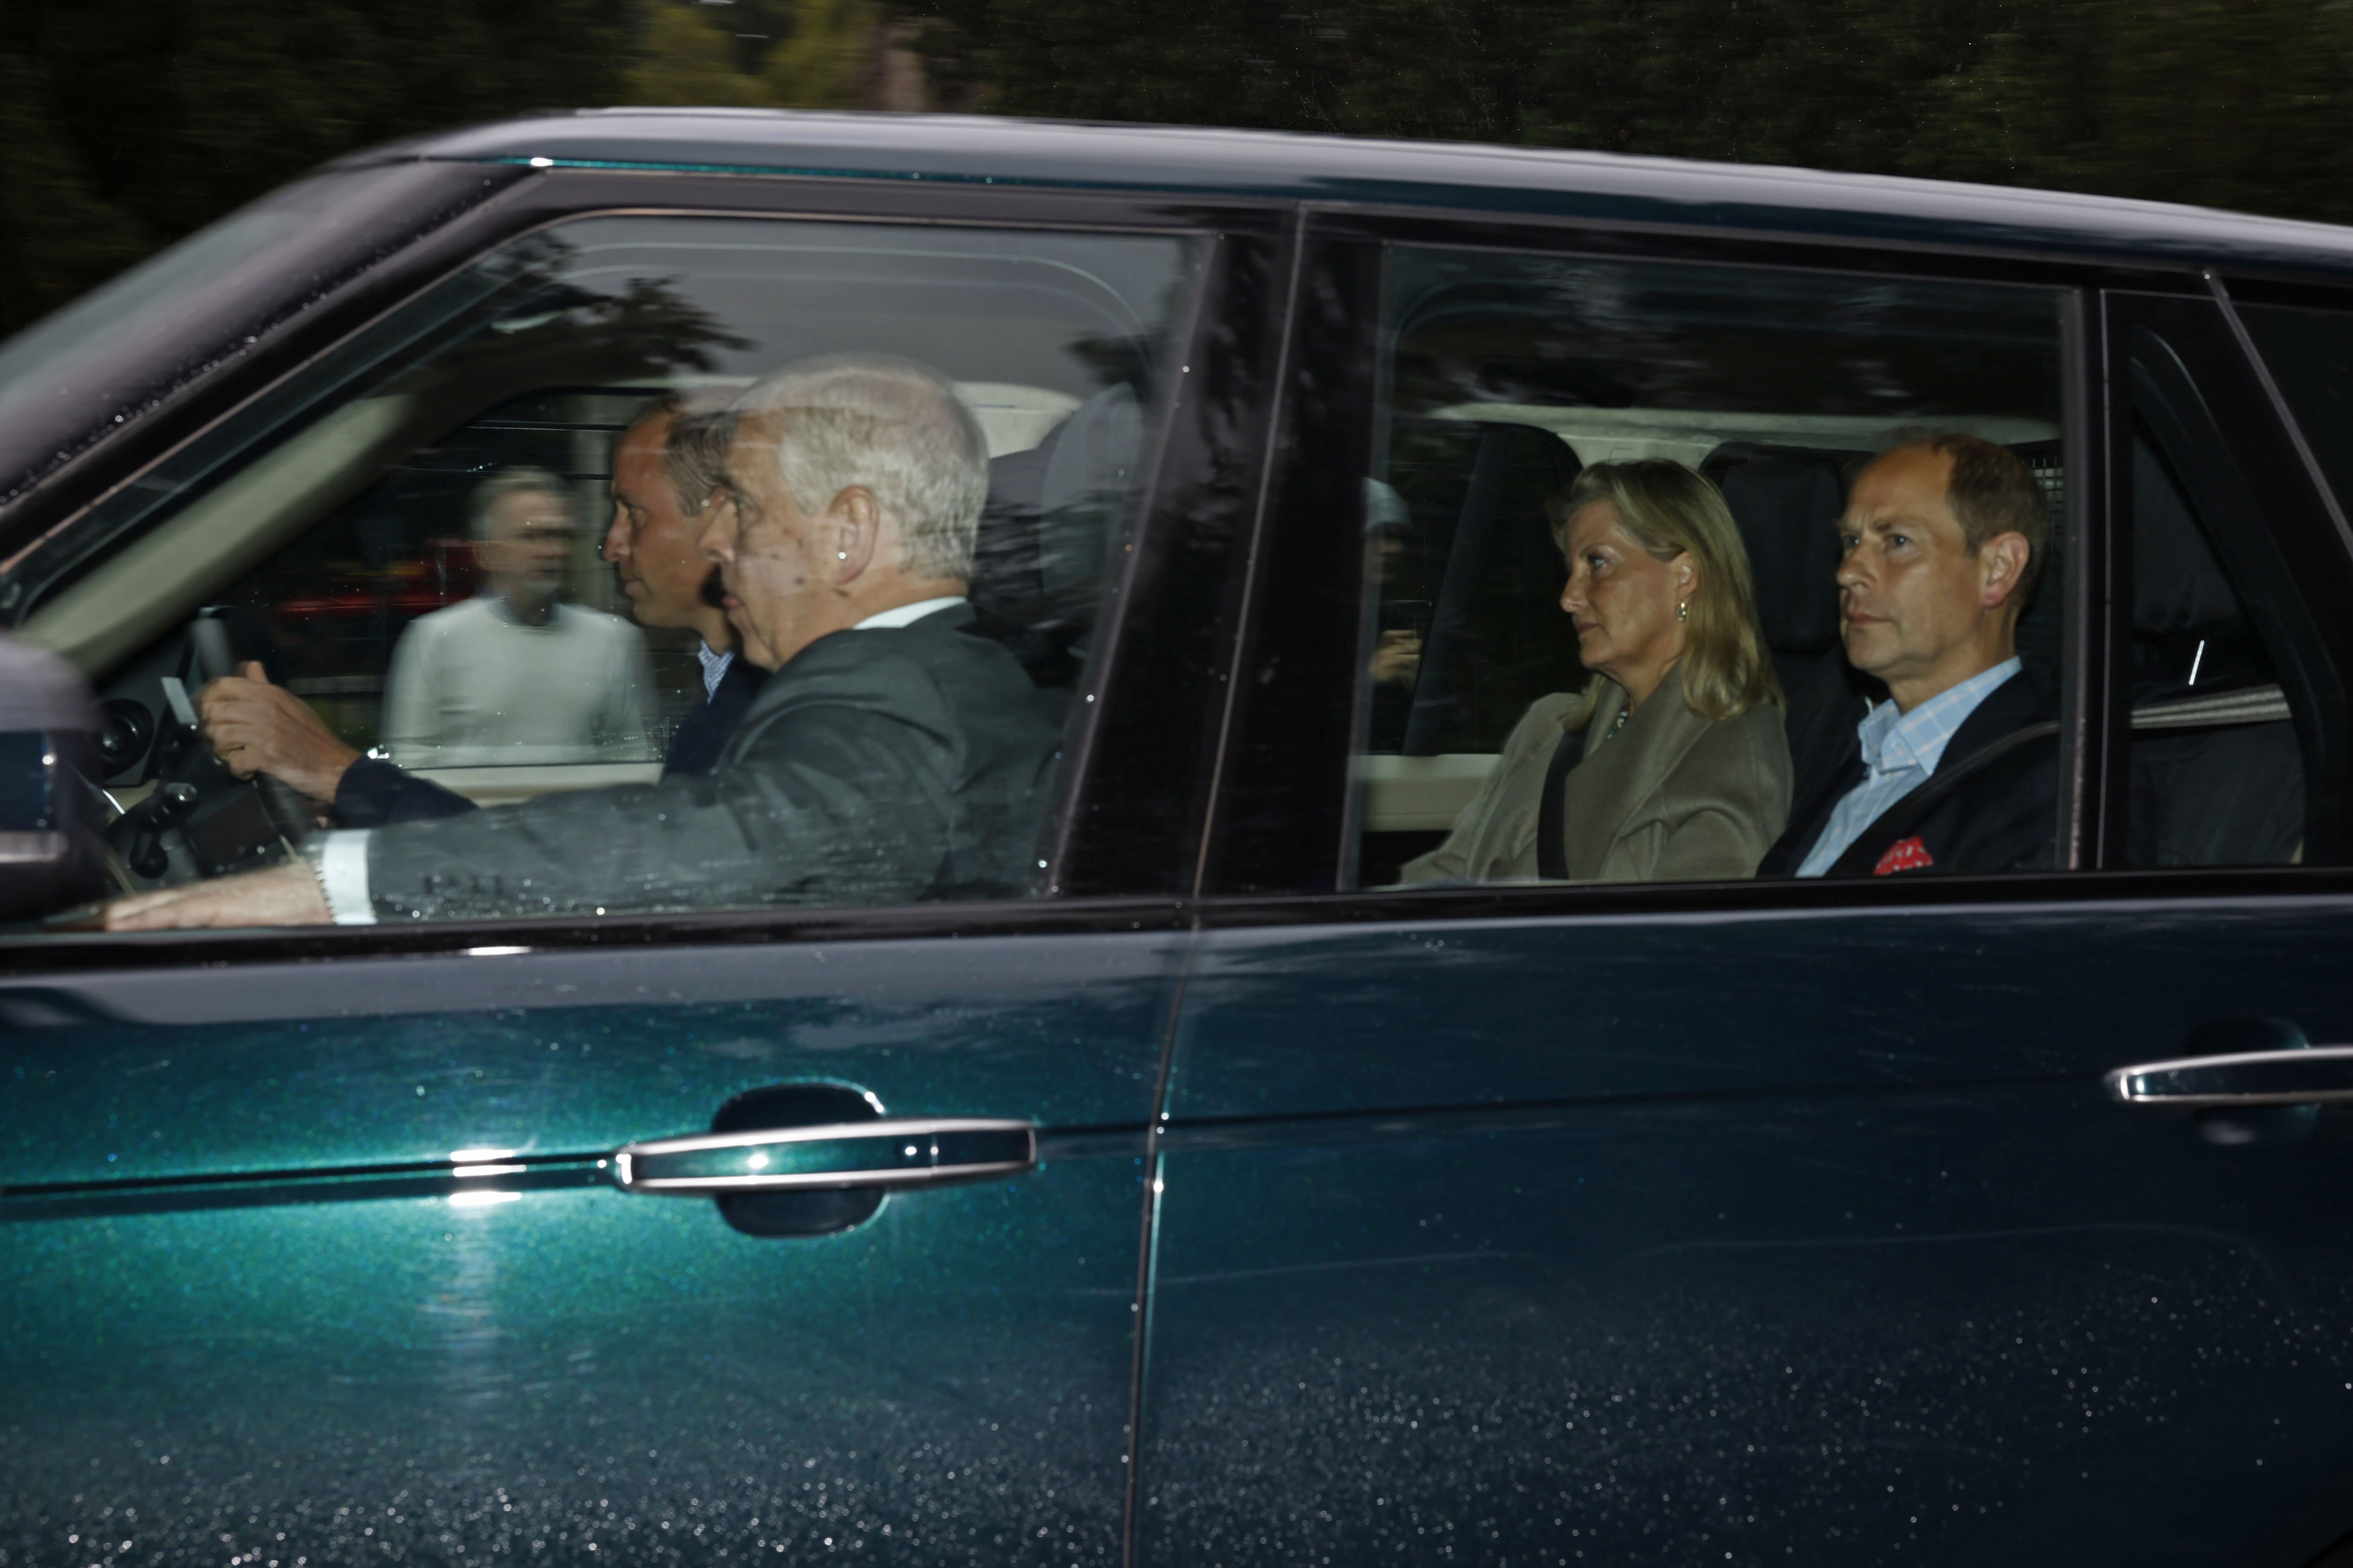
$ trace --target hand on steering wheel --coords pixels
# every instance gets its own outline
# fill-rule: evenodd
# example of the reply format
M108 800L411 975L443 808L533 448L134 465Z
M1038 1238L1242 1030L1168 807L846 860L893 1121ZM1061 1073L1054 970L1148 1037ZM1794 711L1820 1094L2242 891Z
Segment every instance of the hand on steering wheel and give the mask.
M334 735L309 705L284 689L269 683L259 662L248 661L239 674L214 679L204 687L197 700L205 739L231 773L243 779L261 773L276 777L298 791L322 817L332 801L343 774L362 754Z

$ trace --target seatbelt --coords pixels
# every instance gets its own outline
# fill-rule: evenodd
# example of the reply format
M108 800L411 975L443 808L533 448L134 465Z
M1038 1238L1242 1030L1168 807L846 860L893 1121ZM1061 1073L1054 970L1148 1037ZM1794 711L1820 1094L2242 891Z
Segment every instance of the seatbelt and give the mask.
M1566 860L1565 837L1565 789L1567 775L1580 762L1584 749L1588 727L1565 732L1551 759L1545 777L1539 806L1537 858L1539 878L1550 880L1567 880L1569 875Z

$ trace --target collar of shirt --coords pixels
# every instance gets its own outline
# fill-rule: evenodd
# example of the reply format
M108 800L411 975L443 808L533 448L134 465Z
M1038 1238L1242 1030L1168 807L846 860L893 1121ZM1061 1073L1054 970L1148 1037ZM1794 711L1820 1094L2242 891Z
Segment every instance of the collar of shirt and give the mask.
M708 643L698 641L697 656L702 669L706 700L714 698L718 688L736 656L733 649L723 652L714 651Z
M938 611L967 602L965 595L956 595L934 597L901 605L875 614L856 624L851 629L878 629L902 627Z
M502 624L528 631L543 631L556 626L563 618L565 607L560 603L550 604L548 616L544 621L535 623L523 621L514 610L506 595L492 593L485 593L480 595L494 617Z
M1874 779L1914 769L1933 774L1951 740L1984 699L2021 669L2021 660L2014 657L1939 693L1905 714L1891 701L1879 704L1858 724L1861 756Z

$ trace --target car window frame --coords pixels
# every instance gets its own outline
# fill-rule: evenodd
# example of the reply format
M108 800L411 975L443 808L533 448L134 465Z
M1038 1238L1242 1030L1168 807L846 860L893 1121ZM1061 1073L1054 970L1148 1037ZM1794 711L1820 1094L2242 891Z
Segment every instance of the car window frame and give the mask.
M1203 276L1179 330L1181 374L1153 434L1148 472L1135 497L1131 549L1103 603L1102 638L1055 804L1054 867L1037 898L1002 902L698 913L105 936L58 935L0 942L0 973L230 963L300 953L315 958L773 940L830 941L989 931L1145 931L1183 922L1213 785L1212 748L1199 743L1221 723L1248 549L1254 536L1288 286L1293 202L1113 191L1066 192L789 174L560 168L543 170L448 224L259 342L243 377L219 376L181 391L171 443L100 441L76 465L105 471L59 519L38 512L37 536L0 565L14 571L41 548L63 545L96 508L415 299L501 246L555 225L593 217L708 216L1193 236L1204 240ZM1155 844L1130 825L1156 806L1155 830L1177 836ZM0 538L22 537L20 518L0 513ZM1170 722L1189 700L1198 721Z
M1214 926L1660 913L1803 910L2045 900L2067 902L2293 892L2325 896L2353 889L2353 868L2317 867L2122 869L2120 799L2126 774L2114 740L2129 719L2108 697L2119 648L2115 575L2130 565L2111 548L2119 500L2115 363L2103 300L2116 291L2210 300L2210 272L2196 257L2154 253L2144 261L2042 249L2027 252L1966 241L1945 245L1844 238L1833 232L1728 231L1687 225L1306 203L1300 339L1293 353L1303 363L1322 352L1338 374L1377 375L1377 310L1366 310L1335 341L1312 341L1326 243L1471 244L1606 260L1684 261L1862 273L1898 280L2015 283L2058 289L2067 302L2062 349L2066 382L2063 434L2070 458L2068 527L2074 540L2062 684L2060 864L2049 870L1945 878L1396 890L1337 889L1342 811L1286 827L1311 839L1334 825L1319 863L1332 867L1333 890L1252 889L1229 874L1240 798L1277 768L1253 769L1245 738L1222 774L1201 891L1204 924ZM1282 621L1265 602L1280 570L1269 567L1246 625L1234 679L1238 708L1270 700L1269 679L1245 680L1245 672L1297 664L1313 651L1282 638ZM1288 453L1314 436L1314 419L1301 417L1303 394L1294 376L1279 415L1278 444ZM1271 698L1297 733L1299 693L1276 691ZM2247 416L2284 440L2266 409ZM1269 537L1255 553L1273 560L1283 542ZM1275 527L1285 509L1278 497L1268 505ZM1273 482L1296 482L1296 461ZM1840 227L1838 215L1824 215L1823 231Z
M2224 460L2202 465L2231 498L2221 510L2252 512L2251 521L2216 516L2214 544L2241 594L2259 584L2294 606L2276 636L2292 648L2280 668L2306 762L2306 849L2316 823L2323 826L2319 864L2270 868L2281 872L2325 869L2327 858L2347 859L2353 844L2353 629L2332 626L2322 605L2353 604L2353 542L2326 479L2214 273L2202 271L2198 296L2110 288L2100 300L2108 348L2109 449L2127 456L2141 400L2153 395L2168 407L2155 417L2182 426L2185 437L2211 436ZM2106 690L2101 749L2118 763L2105 771L2105 789L2089 804L2097 866L2122 867L2126 861L2129 705L2116 700L2113 682ZM2108 474L2110 524L2105 546L2112 583L2106 658L2118 670L2129 670L2132 637L2132 467L2125 456ZM2160 374L2158 385L2139 385L2134 361L2152 341L2170 352L2178 376Z

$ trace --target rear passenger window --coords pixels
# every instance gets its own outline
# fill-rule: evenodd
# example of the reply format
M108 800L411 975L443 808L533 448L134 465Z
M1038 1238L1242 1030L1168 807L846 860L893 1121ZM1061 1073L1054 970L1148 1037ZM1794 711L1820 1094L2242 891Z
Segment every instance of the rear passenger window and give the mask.
M676 216L601 216L570 222L502 247L400 309L115 499L76 534L77 559L46 561L20 580L27 632L90 675L122 731L109 784L129 813L113 833L117 892L181 886L306 854L356 921L995 899L1029 891L1044 871L1064 732L1095 645L1096 608L1119 566L1203 247L1189 237ZM237 787L191 727L195 697L227 663L251 664L315 731L290 795ZM143 801L185 783L195 807L161 816Z
M2133 405L2129 533L2132 585L2129 659L2122 684L2129 730L2125 863L2140 868L2283 865L2304 860L2309 768L2282 673L2296 662L2283 638L2287 625L2303 616L2297 590L2270 535L2270 523L2226 437L2211 423L2189 371L2166 339L2142 329L2129 340ZM2320 314L2257 310L2249 321L2299 379L2327 347L2328 319L2291 323L2282 318ZM2316 388L2311 408L2324 440L2344 435L2341 397Z
M1382 254L1381 384L1365 498L1347 885L1421 887L1536 880L1612 882L1990 872L2051 866L2058 825L2056 694L2065 638L2068 459L2062 439L2062 296L2052 290L1394 245ZM2007 611L1966 626L1978 583L1995 583Z

